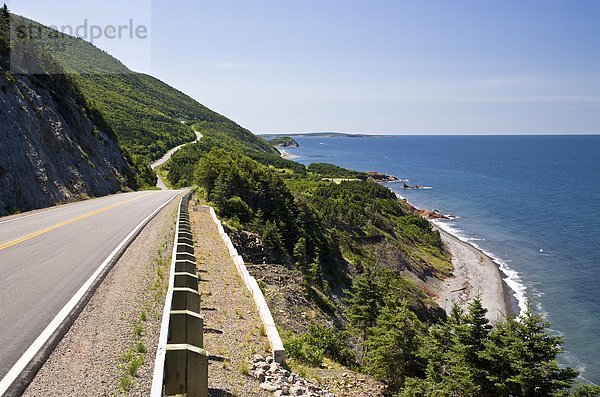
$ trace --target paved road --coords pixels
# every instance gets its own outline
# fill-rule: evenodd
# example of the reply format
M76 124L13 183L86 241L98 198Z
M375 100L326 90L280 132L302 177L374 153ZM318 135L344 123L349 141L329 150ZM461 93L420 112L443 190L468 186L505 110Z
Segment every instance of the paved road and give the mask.
M127 236L146 218L162 205L166 203L181 191L148 191L119 194L56 207L11 218L0 218L0 379L2 379L69 301Z
M177 151L182 147L188 144L198 142L202 138L202 134L198 131L194 130L195 135L196 133L196 138L194 141L183 144L169 150L162 158L151 164L151 168L154 170L168 161L176 151ZM156 187L166 191L167 187L164 182L159 175L156 176L158 177Z

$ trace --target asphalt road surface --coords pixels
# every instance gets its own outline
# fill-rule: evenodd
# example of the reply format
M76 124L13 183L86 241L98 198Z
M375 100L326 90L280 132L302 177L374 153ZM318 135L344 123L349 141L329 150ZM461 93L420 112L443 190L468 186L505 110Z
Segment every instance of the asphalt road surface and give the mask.
M130 233L157 209L181 192L180 191L145 191L119 194L56 207L9 218L0 218L0 379L9 378L7 374L38 338L72 298L78 294L84 285Z
M182 147L192 143L198 142L202 138L202 134L198 131L194 130L196 137L194 141L183 144L169 150L162 158L151 164L151 168L154 170L168 161L172 156L176 152ZM158 177L156 187L166 191L167 187L164 182L158 174Z

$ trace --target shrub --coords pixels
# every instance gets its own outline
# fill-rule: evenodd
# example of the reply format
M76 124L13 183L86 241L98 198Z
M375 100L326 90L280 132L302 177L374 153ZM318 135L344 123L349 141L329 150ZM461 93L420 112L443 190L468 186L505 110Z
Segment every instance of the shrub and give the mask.
M287 352L290 356L297 360L312 366L317 366L321 364L324 356L328 357L333 360L344 365L354 365L355 361L355 356L353 350L349 347L348 340L348 336L346 332L333 329L320 325L311 324L309 327L308 333L288 339L284 345Z
M324 355L324 351L317 347L308 344L304 334L297 337L293 337L284 342L284 346L286 351L289 356L301 362L311 366L319 366L322 362Z

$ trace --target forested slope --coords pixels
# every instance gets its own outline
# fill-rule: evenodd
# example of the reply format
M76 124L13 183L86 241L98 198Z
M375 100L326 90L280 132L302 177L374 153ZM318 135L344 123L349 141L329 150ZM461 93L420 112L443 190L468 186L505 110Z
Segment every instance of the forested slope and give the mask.
M201 196L214 206L267 298L285 345L291 367L308 373L332 362L370 375L386 383L388 395L433 397L470 396L598 396L600 389L585 384L572 392L578 372L570 368L560 368L557 360L563 340L550 332L548 322L528 309L517 319L509 319L492 326L486 318L486 311L476 299L465 312L456 305L449 317L432 300L428 280L442 280L453 272L449 256L436 232L428 221L413 213L392 192L363 173L327 164L313 164L308 167L255 149L220 133L218 129L206 129L203 140L179 151L167 166L172 184L197 184Z
M151 76L131 71L115 58L82 39L64 35L56 39L56 31L20 16L13 16L13 24L24 27L29 31L42 32L38 35L43 40L37 40L37 51L53 60L58 67L57 71L67 73L71 81L81 93L90 109L98 112L117 135L122 149L129 154L134 163L139 185L154 186L155 176L148 167L150 162L161 157L168 149L196 139L191 126L197 122L205 128L216 128L224 134L252 146L259 151L270 153L275 151L268 143L225 117L207 108L180 91Z

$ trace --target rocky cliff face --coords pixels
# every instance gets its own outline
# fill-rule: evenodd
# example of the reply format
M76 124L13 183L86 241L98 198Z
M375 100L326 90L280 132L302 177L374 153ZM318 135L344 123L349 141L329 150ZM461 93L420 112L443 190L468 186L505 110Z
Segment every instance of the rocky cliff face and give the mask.
M129 164L120 149L114 136L102 121L85 109L83 101L64 75L13 75L8 72L7 58L3 57L4 62L0 66L0 215L39 208L92 196L100 196L120 191L127 186L126 176L131 173Z

